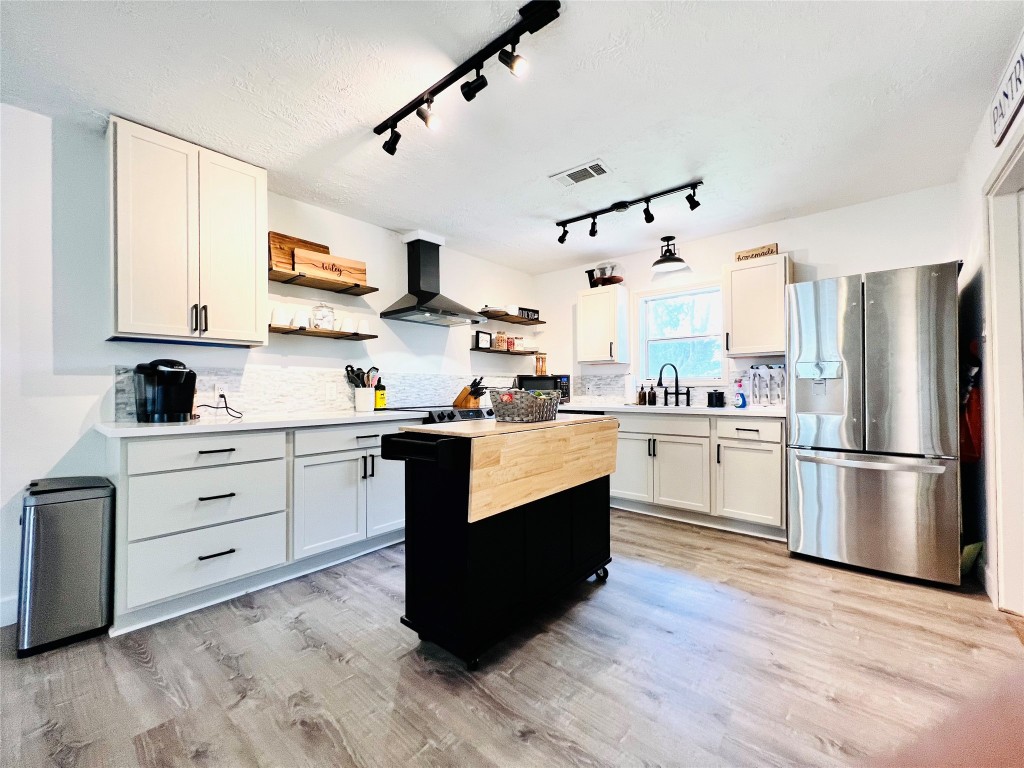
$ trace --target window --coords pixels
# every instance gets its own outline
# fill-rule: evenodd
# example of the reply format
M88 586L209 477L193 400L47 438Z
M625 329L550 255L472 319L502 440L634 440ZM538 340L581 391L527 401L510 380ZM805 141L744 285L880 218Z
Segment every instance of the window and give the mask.
M703 382L710 383L720 381L723 375L722 324L722 304L720 287L685 290L645 297L640 300L640 349L643 362L643 374L645 378L657 378L661 365L672 362L678 369L680 381ZM672 377L672 369L666 369L666 377Z

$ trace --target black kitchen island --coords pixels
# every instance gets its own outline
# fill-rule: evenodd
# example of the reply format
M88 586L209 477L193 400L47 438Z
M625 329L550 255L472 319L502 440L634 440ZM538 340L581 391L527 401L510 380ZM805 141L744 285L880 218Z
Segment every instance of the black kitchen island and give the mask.
M605 580L610 559L609 476L615 469L617 420L606 416L564 415L554 421L525 424L478 421L406 427L402 432L382 438L382 458L406 461L406 614L400 619L423 639L443 647L475 669L481 654L506 636L545 603L592 574Z

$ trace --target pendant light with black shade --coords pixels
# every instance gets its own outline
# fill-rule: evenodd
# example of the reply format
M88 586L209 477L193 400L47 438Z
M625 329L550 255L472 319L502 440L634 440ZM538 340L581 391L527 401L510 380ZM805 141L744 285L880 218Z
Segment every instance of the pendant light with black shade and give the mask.
M676 237L669 235L661 238L664 244L661 248L660 256L651 266L652 271L656 273L664 273L678 271L692 271L689 266L677 253L674 241Z

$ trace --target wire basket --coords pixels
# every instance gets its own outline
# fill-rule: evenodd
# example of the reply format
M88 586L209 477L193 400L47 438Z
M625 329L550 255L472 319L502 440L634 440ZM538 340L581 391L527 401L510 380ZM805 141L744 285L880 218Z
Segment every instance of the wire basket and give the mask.
M553 420L556 418L561 394L558 390L527 390L503 388L498 388L491 391L491 403L497 421L525 423Z

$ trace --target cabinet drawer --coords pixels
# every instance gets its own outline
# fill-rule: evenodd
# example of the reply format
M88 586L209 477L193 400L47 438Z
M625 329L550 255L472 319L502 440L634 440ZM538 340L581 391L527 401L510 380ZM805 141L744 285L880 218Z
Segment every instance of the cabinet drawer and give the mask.
M128 538L132 541L284 510L286 505L286 477L284 459L131 477L128 482Z
M234 433L197 437L149 439L129 442L126 449L127 471L129 475L213 466L280 458L285 457L285 433L281 431L258 433Z
M419 418L408 421L369 423L348 426L316 428L295 431L294 450L296 456L379 447L382 435L398 432L402 426L423 423Z
M782 434L781 422L777 420L760 418L756 419L744 419L729 417L725 417L717 419L717 433L719 438L723 438L780 443Z
M126 597L128 609L235 578L283 563L286 557L286 529L285 512L130 544L127 553Z
M652 415L628 413L618 414L620 432L677 435L704 437L710 436L710 418L706 417L666 415Z

